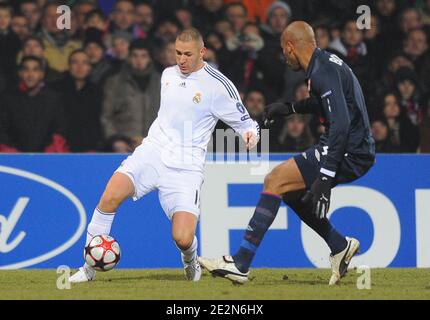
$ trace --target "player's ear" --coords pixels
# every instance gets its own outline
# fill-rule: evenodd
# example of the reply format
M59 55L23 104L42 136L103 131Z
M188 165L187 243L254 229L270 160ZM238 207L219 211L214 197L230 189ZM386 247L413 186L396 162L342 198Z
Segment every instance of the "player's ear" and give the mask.
M200 51L200 55L203 57L205 54L207 50L207 48L206 47L202 47Z

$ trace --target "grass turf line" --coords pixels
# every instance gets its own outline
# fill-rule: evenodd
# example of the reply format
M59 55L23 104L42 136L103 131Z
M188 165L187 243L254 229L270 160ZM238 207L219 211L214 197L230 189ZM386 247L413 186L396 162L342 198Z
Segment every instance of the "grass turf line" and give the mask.
M182 269L143 269L129 270L119 269L104 273L99 272L95 281L87 283L73 284L71 290L58 290L56 284L58 275L55 270L30 270L0 271L0 299L158 299L202 299L207 300L228 299L274 299L278 300L301 299L430 299L430 274L428 269L391 269L371 269L371 282L372 286L370 290L357 290L357 279L362 275L351 269L339 285L329 288L328 283L331 271L327 269L253 269L250 274L253 280L244 285L236 286L226 279L214 278L205 271L200 282L186 282Z

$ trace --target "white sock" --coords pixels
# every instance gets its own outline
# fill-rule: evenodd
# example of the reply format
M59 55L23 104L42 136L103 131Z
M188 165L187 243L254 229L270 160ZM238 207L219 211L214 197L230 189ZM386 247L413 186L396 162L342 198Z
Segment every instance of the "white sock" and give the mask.
M194 236L193 242L189 248L185 250L182 250L180 249L184 257L184 261L186 262L190 262L194 260L197 254L198 241L197 240L196 236Z
M86 247L90 241L94 236L99 235L109 235L110 233L112 224L114 219L115 213L107 213L103 212L96 207L93 214L92 219L87 228Z

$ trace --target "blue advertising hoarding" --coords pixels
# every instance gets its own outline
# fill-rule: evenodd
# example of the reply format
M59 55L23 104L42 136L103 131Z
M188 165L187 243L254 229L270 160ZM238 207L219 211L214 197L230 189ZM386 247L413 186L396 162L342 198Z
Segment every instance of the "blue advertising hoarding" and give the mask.
M82 256L86 226L108 179L126 155L0 155L0 268L55 268L60 265L79 266L83 260ZM330 219L343 234L360 238L363 253L357 258L358 263L373 266L408 267L429 267L430 261L430 209L427 203L430 198L430 155L380 155L374 168L363 178L353 183L334 189ZM233 163L208 163L202 198L202 214L198 232L201 254L211 256L233 252L238 248L249 218L258 199L264 175L250 175L250 165ZM168 268L181 266L180 256L170 236L170 223L159 205L157 193L153 192L138 202L128 201L118 210L111 234L120 242L123 253L119 268ZM283 207L263 242L254 262L254 267L326 267L328 262L324 260L328 252L323 242L305 227L292 211ZM288 154L269 157L271 167L288 158Z

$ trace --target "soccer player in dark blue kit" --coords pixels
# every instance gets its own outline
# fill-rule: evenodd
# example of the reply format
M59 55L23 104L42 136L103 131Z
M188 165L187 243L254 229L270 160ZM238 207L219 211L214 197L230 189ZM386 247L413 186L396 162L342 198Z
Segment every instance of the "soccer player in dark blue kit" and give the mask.
M326 216L330 205L331 189L338 184L351 182L361 177L373 166L375 158L375 144L371 132L363 94L359 82L350 68L337 56L317 48L313 30L305 21L295 21L287 27L281 37L281 44L287 65L295 71L305 70L310 93L310 98L294 103L274 103L265 108L265 125L269 126L278 118L296 113L303 114L318 114L326 130L317 145L277 166L265 177L264 188L258 204L246 230L245 236L237 253L232 256L226 256L216 259L199 258L201 265L214 275L224 277L236 283L245 283L248 279L250 266L256 252L266 232L275 218L282 200L309 226L324 239L331 251L330 258L332 274L328 285L336 285L344 275L353 256L358 252L360 244L358 240L341 235L331 224Z

